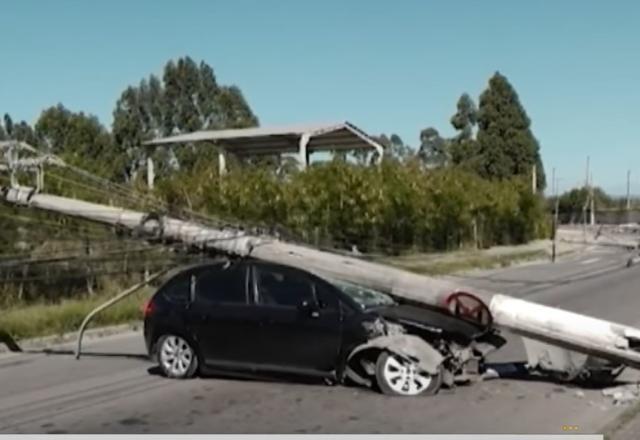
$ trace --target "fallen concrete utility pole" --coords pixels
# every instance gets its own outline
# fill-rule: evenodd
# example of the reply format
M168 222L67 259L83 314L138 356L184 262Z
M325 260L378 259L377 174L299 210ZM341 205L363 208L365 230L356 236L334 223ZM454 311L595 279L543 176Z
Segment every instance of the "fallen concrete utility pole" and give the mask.
M7 203L31 207L139 231L146 234L236 256L250 256L258 259L285 264L305 269L325 277L345 281L388 292L395 296L437 307L447 307L449 299L461 290L472 291L485 301L494 319L493 324L528 338L640 369L640 330L606 321L489 292L479 292L475 289L463 289L451 283L351 257L320 251L304 246L288 243L266 236L251 235L241 230L229 228L212 228L188 221L46 194L39 194L31 187L14 187L1 189L2 196Z

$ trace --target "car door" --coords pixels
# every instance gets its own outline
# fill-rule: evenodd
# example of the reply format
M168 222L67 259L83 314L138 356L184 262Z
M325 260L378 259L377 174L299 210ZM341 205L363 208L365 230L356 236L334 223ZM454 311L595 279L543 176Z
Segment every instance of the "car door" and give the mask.
M341 341L341 320L338 299L334 296L310 274L290 267L263 263L258 263L253 266L254 285L256 301L260 306L264 322L261 338L261 347L264 364L281 370L326 373L331 372L336 367ZM318 300L318 290L324 298L321 304Z
M248 290L248 267L244 262L230 265L226 264L217 265L199 273L195 280L195 299L190 311L191 317L205 363L211 366L224 367L250 366L256 359L256 349L259 345L260 329L260 317L256 305L249 301Z

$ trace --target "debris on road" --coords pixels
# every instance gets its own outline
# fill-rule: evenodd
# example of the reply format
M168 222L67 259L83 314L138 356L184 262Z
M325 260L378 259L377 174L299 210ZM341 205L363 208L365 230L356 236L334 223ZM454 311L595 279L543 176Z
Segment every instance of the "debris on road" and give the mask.
M640 400L640 383L634 383L636 384L625 385L602 389L603 396L611 398L616 406L628 404L638 400Z
M481 376L482 381L503 378L521 378L529 375L530 371L527 365L521 362L510 362L506 363L501 363L487 364L484 371Z

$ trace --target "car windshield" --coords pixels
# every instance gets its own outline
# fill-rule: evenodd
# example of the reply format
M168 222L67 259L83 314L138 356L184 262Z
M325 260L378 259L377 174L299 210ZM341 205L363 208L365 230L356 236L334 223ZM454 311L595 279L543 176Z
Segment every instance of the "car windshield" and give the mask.
M382 292L371 289L358 285L347 283L340 281L341 282L334 281L334 283L337 287L354 300L364 309L383 306L393 305L395 302L390 296Z

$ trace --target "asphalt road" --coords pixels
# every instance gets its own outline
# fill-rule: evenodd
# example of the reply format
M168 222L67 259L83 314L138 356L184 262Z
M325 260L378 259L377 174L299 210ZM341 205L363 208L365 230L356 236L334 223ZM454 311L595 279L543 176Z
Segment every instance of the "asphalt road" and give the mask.
M76 362L67 345L50 351L0 355L0 433L370 433L566 433L562 426L574 426L581 433L596 433L622 413L624 408L616 407L597 390L582 390L541 380L515 380L497 379L442 392L435 397L390 398L365 389L317 384L202 378L186 381L167 380L156 375L152 364L146 360L141 334L132 332L86 343L87 356ZM490 289L632 325L640 323L640 267L623 268L628 254L619 251L606 250L585 253L554 264L532 264L516 268L474 273L457 279L464 284ZM524 361L524 352L520 338L510 337L507 345L492 357L495 362ZM623 373L622 380L637 380L640 376L632 370Z

